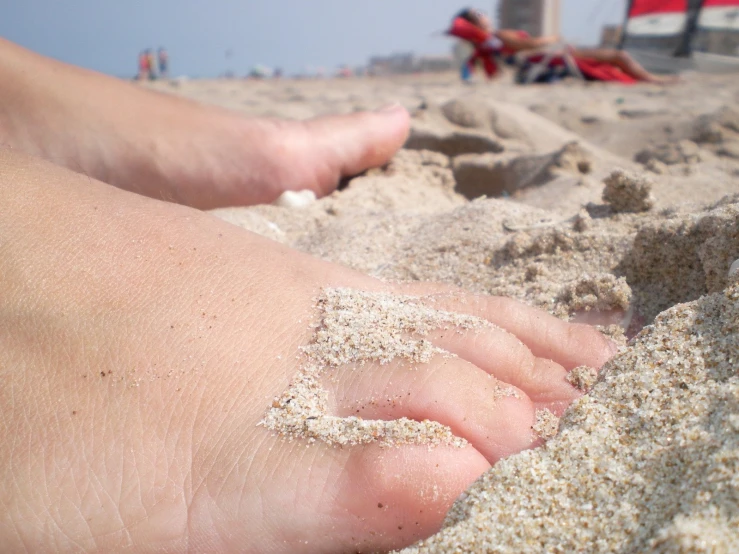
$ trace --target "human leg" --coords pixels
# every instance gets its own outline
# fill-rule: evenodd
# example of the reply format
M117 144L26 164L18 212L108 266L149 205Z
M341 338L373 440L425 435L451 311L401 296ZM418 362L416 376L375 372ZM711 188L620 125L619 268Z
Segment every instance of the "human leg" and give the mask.
M334 190L341 177L355 174L386 162L406 140L410 118L403 108L320 118L303 122L244 117L226 110L147 90L134 84L52 60L0 39L0 143L48 160L107 183L148 196L202 208L270 202L286 190L310 189L322 196Z
M612 64L620 69L628 75L640 81L662 84L673 81L670 78L653 74L648 71L640 64L627 52L623 50L604 48L578 48L573 50L573 56L591 59Z

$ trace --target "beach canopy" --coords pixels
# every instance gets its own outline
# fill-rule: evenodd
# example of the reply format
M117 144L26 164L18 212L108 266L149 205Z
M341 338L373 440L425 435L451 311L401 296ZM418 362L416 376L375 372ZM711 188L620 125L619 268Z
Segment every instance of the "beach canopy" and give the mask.
M691 2L687 0L632 0L629 7L626 33L631 36L669 37L682 34L687 28L691 4L700 10L697 21L699 28L710 30L739 30L739 0L704 0L700 2Z
M630 6L626 28L626 34L633 36L668 36L679 35L684 31L687 22L688 0L633 0Z
M704 0L703 5L698 21L698 27L704 29L727 30L739 30L739 0Z
M634 17L646 15L658 15L668 13L682 13L686 12L688 5L687 0L635 0L630 7L629 16Z

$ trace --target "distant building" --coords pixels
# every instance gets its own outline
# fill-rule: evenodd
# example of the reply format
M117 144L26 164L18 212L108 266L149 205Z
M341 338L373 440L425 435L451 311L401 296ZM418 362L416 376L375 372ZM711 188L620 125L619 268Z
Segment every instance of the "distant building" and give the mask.
M456 65L452 56L439 55L435 56L428 55L424 56L416 57L416 66L415 71L420 72L428 73L449 71L455 68Z
M414 55L411 53L399 53L386 56L375 56L369 59L368 68L370 74L378 76L383 75L413 73L413 65Z
M450 56L417 56L412 53L400 53L387 56L375 56L369 59L367 70L368 74L376 76L407 74L425 72L439 72L448 71L454 69L454 59Z
M498 15L499 28L524 30L533 36L560 35L560 0L500 0Z

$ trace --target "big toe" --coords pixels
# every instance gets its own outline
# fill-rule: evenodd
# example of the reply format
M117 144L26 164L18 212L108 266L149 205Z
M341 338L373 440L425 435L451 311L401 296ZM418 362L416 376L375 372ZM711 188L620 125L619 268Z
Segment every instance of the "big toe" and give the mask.
M440 447L431 449L424 445L389 448L373 445L355 451L350 458L340 482L342 500L335 508L342 516L345 523L336 539L344 551L383 551L401 548L426 537L438 531L449 508L464 490L490 467L482 455L473 448Z
M361 112L345 115L321 117L304 122L305 132L301 140L306 142L300 147L309 146L303 150L312 152L312 162L316 164L314 189L320 194L327 194L334 190L341 178L356 175L370 168L385 165L402 146L409 133L410 117L407 111L400 105L393 105L374 112Z

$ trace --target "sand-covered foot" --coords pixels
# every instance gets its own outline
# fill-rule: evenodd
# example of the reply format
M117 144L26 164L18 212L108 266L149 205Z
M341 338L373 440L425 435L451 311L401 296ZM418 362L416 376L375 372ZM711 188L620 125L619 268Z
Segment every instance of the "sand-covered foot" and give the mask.
M453 500L494 461L538 443L536 404L558 406L577 395L563 384L567 370L577 365L600 366L612 352L606 340L589 327L569 325L510 301L467 296L459 292L388 285L282 247L196 210L143 198L36 160L0 153L0 272L4 288L0 320L0 539L4 551L259 552L331 552L376 551L401 547L436 531Z
M47 59L0 38L0 145L41 157L104 182L151 197L205 208L273 202L285 190L311 190L321 196L335 189L341 177L354 175L368 168L384 164L406 140L409 124L408 112L398 106L379 111L320 118L304 122L246 118L226 110L151 91L123 81Z

